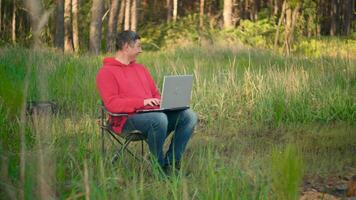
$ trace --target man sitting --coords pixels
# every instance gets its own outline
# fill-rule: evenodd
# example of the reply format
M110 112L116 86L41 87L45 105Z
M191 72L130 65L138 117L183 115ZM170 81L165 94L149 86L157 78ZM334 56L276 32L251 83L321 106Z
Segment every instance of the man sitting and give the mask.
M111 119L112 129L115 133L128 132L134 130L140 130L147 138L147 142L151 153L161 166L166 172L174 166L179 169L180 161L197 122L197 115L190 109L174 111L158 112L134 113L139 109L153 109L159 107L161 98L153 79L147 69L142 65L135 62L136 57L142 52L140 42L140 38L138 34L132 31L125 31L117 35L116 42L116 47L117 51L114 57L104 58L102 67L99 71L96 78L96 83L101 97L107 110L114 113L128 113L129 117L116 117ZM173 130L174 132L169 148L165 155L163 151L163 146L166 139Z

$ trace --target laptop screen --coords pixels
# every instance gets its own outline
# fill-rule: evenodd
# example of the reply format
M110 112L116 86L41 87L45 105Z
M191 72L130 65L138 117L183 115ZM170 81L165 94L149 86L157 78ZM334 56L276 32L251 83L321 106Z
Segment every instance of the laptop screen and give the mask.
M193 75L169 75L171 76L166 76L164 77L162 93L161 105L160 108L165 109L167 109L183 107L189 106L191 95L193 79Z

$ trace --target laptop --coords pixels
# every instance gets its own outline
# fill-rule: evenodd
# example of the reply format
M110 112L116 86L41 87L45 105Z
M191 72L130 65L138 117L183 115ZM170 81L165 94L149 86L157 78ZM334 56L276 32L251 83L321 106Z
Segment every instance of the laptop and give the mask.
M156 109L144 109L135 111L138 113L149 112L157 112L166 111L181 110L189 108L189 103L190 103L192 87L193 79L193 75L171 75L167 76L164 76L160 108Z

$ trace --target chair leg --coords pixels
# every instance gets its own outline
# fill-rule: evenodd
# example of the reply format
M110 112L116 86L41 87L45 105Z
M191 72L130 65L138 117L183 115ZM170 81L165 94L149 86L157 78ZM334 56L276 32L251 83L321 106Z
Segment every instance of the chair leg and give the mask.
M141 144L141 155L143 159L144 157L144 142L142 139Z
M120 156L122 156L123 152L124 152L131 141L131 139L127 139L124 143L122 147L119 149L118 150L114 155L112 159L112 164L114 164L117 160L119 157Z
M105 156L105 146L104 141L105 137L103 127L101 130L101 135L102 145L101 143L102 147L102 155Z
M105 148L104 139L105 139L104 135L105 133L104 134L105 131L103 127L104 127L104 112L102 109L101 114L101 129L102 145L102 155L105 156Z

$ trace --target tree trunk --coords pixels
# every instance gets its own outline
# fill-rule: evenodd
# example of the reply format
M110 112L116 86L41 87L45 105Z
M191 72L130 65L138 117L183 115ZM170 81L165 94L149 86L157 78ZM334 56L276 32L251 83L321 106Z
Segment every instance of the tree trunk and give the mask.
M331 4L330 17L331 17L330 24L330 34L331 36L335 36L337 33L337 22L338 24L337 19L337 0L331 0Z
M297 22L297 21L299 17L300 3L297 3L296 7L294 9L292 14L292 18L290 30L290 34L288 38L288 41L290 45L290 47L292 47L294 39L294 32Z
M223 18L224 23L224 27L225 29L230 28L232 28L232 0L224 0Z
M64 15L64 51L67 52L72 52L73 50L72 34L71 13L71 0L65 0Z
M2 0L0 0L0 36L1 38L2 28Z
M135 31L136 31L137 25L137 0L132 0L131 11L131 20L130 18L131 23L130 30Z
M176 21L177 20L178 8L178 0L173 0L173 21Z
M313 25L313 16L311 15L312 16L308 16L307 23L307 28L306 26L307 30L307 37L310 38L313 34L313 28L314 30Z
M108 23L107 42L107 50L110 52L114 52L115 50L115 39L117 31L117 23L118 17L117 19L119 7L119 0L112 0L110 8L109 18Z
M172 19L172 0L166 0L167 12L167 22L170 22Z
M259 4L260 3L259 0L251 0L251 6L250 19L254 21L258 20L258 16Z
M317 10L316 21L317 25L316 30L316 35L319 37L321 34L321 27L322 19L321 21L323 13L322 10L322 0L318 0L317 3Z
M64 0L56 0L56 21L55 38L54 43L55 47L59 48L63 50L64 46Z
M121 0L119 13L117 25L117 31L119 32L123 30L123 26L125 13L125 2L126 4L125 0Z
M78 18L78 0L72 0L72 10L73 16L72 20L73 30L73 42L74 50L75 52L79 52L79 35Z
M344 0L346 1L344 5L344 16L343 31L345 35L349 35L350 34L351 24L353 12L353 5L352 0Z
M91 53L98 54L100 53L101 43L102 19L104 7L104 1L100 0L93 0L91 11L92 16L91 14L90 32L90 36L89 49Z
M285 13L285 33L284 46L286 54L289 55L290 53L290 48L289 37L291 30L290 30L292 18L292 11L290 7L291 6L287 4L286 10Z
M16 42L16 0L13 0L13 4L12 17L12 43L15 44Z
M199 23L200 27L203 27L204 23L204 20L203 22L204 18L204 5L205 1L204 0L200 0L200 18Z
M125 0L126 4L125 5L125 19L124 30L130 30L130 4L131 4L130 0Z
M278 0L272 0L273 2L273 13L275 17L278 13Z
M286 54L289 55L291 51L293 43L293 36L295 27L299 13L300 4L298 3L294 9L292 11L292 9L288 4L286 7L286 18L285 23L286 21L285 28L285 41L284 45Z
M281 14L279 19L276 32L274 44L274 48L276 51L278 43L279 39L280 28L283 20L284 18L285 13L286 9L286 1L284 0L283 2Z
M240 0L233 0L233 12L232 16L234 16L233 20L232 18L232 23L234 27L239 24L239 22L241 18L241 11L240 13L241 9L240 11L241 4Z

